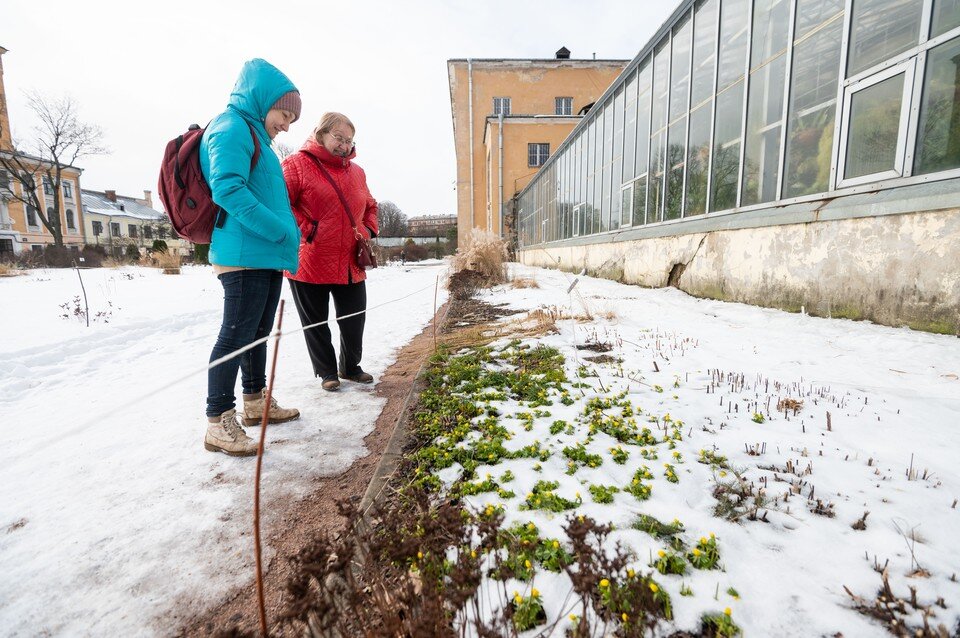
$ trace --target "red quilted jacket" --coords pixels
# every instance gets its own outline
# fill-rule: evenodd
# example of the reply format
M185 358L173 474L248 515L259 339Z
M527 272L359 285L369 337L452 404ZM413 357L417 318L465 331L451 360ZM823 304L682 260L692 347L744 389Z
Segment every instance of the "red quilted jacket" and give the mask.
M378 232L377 203L369 192L364 171L351 161L355 156L355 151L345 158L332 155L312 137L305 142L300 151L289 156L283 162L283 170L292 209L301 232L301 242L299 248L299 268L295 275L286 271L286 277L302 282L318 284L347 284L366 280L365 272L356 265L357 241L337 193L311 157L319 159L338 185L346 200L359 232L367 237Z

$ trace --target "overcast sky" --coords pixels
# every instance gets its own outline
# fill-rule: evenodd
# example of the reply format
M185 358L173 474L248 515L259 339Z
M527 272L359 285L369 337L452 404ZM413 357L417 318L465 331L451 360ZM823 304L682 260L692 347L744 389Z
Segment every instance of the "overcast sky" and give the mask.
M3 57L8 106L15 140L29 141L33 119L25 104L24 90L35 90L50 96L71 95L79 104L82 121L101 125L112 154L83 160L82 188L139 196L145 188L155 193L159 163L166 142L194 122L203 124L223 109L243 61L262 56L286 73L301 91L303 115L278 141L299 149L324 110L345 112L357 126L358 163L365 168L372 193L379 200L392 200L409 216L456 212L455 161L446 61L451 58L550 58L562 45L571 50L573 58L633 58L680 2L646 3L635 0L534 2L487 0L468 2L356 0L334 2L161 0L139 2L3 0L0 10L0 45L9 50Z

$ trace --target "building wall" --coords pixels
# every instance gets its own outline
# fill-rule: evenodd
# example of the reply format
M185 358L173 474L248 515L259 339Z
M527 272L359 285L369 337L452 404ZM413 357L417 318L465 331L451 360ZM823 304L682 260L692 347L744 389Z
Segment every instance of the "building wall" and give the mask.
M71 187L71 197L64 196L62 187L59 194L60 204L60 219L64 245L81 247L84 243L83 226L83 216L80 198L80 172L74 169L64 169L62 183L69 183ZM36 225L29 225L26 213L26 208L20 201L10 200L7 204L7 213L9 220L9 229L19 234L19 243L27 250L34 246L45 246L54 244L53 236L43 225L38 216ZM38 191L38 197L48 209L54 206L53 195L45 195L42 186ZM74 227L68 229L66 217L67 210L73 211ZM20 192L19 184L14 183L15 192ZM41 181L39 174L36 181Z
M107 214L88 210L85 216L85 231L88 244L102 246L112 250L118 254L122 253L128 244L134 244L143 251L152 246L154 240L161 239L167 243L168 249L178 251L182 256L190 253L190 244L181 239L172 238L170 225L165 217L155 220L151 220L125 215L120 211L116 214ZM99 222L102 226L102 231L99 236L94 233L94 222ZM119 234L114 235L111 230L111 223L119 223ZM152 230L152 237L146 237L145 232L146 226ZM132 236L130 232L130 226L135 226L137 235Z
M466 60L451 60L448 65L457 159L458 227L461 241L473 226L487 228L488 222L493 230L499 229L499 219L487 219L489 196L484 135L487 117L493 114L493 97L511 97L511 114L520 115L555 115L555 97L572 97L574 115L584 106L596 100L623 69L628 61L558 60L476 60L472 61L473 151L473 171L471 176L470 137L470 75ZM505 198L513 197L514 192L505 192ZM474 212L471 218L471 200Z
M586 241L530 247L520 253L520 261L532 265L561 268L648 287L675 286L695 296L746 303L821 316L869 320L880 324L960 335L960 190L945 184L913 186L882 199L872 193L815 205L797 205L788 210L757 211L749 220L730 216L725 225L705 219L693 232L656 233L654 229L624 233L620 241L611 236L603 243Z

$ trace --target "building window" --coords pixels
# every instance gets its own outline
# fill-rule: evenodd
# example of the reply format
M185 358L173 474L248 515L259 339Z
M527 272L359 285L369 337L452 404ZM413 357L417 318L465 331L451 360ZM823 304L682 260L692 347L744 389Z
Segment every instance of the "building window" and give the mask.
M43 246L41 245L32 244L31 247L31 251L35 253L42 253L43 249Z
M42 181L44 194L52 196L54 193L53 185L49 179L50 178L44 177Z
M143 233L144 237L148 239L152 239L153 237L153 228L148 225L143 227Z
M128 227L128 233L131 238L136 238L137 236L137 226L133 224L129 224Z
M63 182L62 185L64 197L67 199L73 199L72 182Z
M6 194L8 195L12 195L12 186L9 173L3 170L0 170L0 195Z
M511 98L507 97L493 97L493 115L502 115L507 116L511 114Z
M26 210L27 225L30 227L37 227L38 225L37 219L36 210L32 205L27 205Z
M538 167L543 165L547 160L549 156L549 149L550 145L547 143L528 143L528 167Z
M956 38L932 49L927 56L924 76L915 166L913 171L919 175L960 167L960 38Z
M70 209L66 209L66 221L68 229L76 229L74 217L74 211Z
M555 115L572 115L572 111L573 97L555 97Z
M91 223L93 235L96 236L100 236L103 231L103 226L102 222L98 221L92 221Z
M110 222L110 229L111 237L121 237L120 224L116 222Z
M9 256L14 254L13 240L11 238L0 238L0 256Z
M47 216L47 220L50 225L52 225L56 222L54 220L59 221L53 207L48 207L47 212L46 210Z

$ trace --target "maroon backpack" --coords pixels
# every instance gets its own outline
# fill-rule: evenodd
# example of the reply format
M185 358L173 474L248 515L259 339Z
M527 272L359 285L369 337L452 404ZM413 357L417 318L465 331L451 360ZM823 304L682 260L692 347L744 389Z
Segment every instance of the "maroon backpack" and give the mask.
M170 141L166 147L160 170L158 193L165 210L177 234L195 244L210 244L214 227L223 227L226 213L214 203L210 188L203 177L199 156L200 143L205 129L194 123L187 132ZM260 157L261 147L253 128L248 122L254 147L250 170L254 169Z

